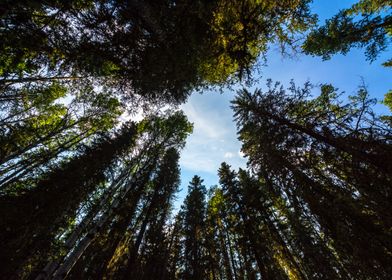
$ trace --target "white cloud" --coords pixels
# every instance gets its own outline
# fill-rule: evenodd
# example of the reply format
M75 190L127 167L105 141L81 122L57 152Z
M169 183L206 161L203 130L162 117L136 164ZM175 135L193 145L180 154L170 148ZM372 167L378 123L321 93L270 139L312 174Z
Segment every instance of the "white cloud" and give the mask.
M187 103L181 107L186 114L188 118L194 125L194 133L204 137L216 139L221 139L227 131L224 126L219 125L220 120L218 115L214 112L203 110L202 106L197 106L197 104Z
M192 135L188 138L185 149L182 151L180 163L182 169L196 174L199 172L206 172L217 177L217 171L223 161L225 161L235 169L245 166L245 161L234 152L240 149L240 144L236 137L236 130L235 125L232 120L232 112L230 108L229 95L219 95L211 93L204 95L193 94L186 105L182 105L181 108L187 116L190 122L194 122L194 130Z
M229 158L229 159L234 157L234 154L230 152L227 152L224 154L224 158Z

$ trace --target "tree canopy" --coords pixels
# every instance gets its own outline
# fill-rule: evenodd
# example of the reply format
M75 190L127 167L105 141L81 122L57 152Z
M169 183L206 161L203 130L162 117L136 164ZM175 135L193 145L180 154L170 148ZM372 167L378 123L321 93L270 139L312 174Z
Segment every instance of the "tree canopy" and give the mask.
M266 55L271 46L278 47L282 54L298 51L328 59L337 53L347 54L353 47L364 48L367 59L373 61L390 46L392 30L391 0L361 0L326 21L325 26L315 26L317 17L310 9L311 0L279 0L156 1L126 0L16 1L4 0L0 8L0 279L45 279L238 280L389 279L392 274L392 116L378 114L374 107L377 102L364 84L351 96L345 96L333 84L314 85L308 82L298 87L293 80L288 88L269 79L264 89L239 89L231 104L243 153L247 159L247 167L235 170L225 161L217 171L218 183L207 187L200 175L193 175L183 201L179 202L181 179L180 157L194 126L179 107L194 91L243 85L254 86L254 70L266 61ZM392 92L388 92L383 103L392 109ZM392 66L390 59L383 66Z

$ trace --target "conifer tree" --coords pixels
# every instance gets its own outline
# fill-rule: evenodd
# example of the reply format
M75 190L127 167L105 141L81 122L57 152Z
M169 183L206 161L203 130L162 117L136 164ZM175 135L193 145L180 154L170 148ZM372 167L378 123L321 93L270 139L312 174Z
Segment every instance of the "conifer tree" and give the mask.
M259 54L266 52L270 40L275 40L283 44L293 44L296 34L304 31L315 21L309 10L309 0L285 1L278 3L263 3L251 0L245 1L182 1L175 4L163 1L70 1L66 3L55 1L34 1L30 3L13 5L7 3L0 12L0 16L2 28L0 34L0 96L5 93L21 85L61 81L69 84L95 80L101 86L105 85L124 93L127 97L138 95L153 101L160 101L177 103L184 101L192 89L202 87L208 84L225 84L227 80L236 76L243 77L255 63Z
M69 162L48 174L39 182L35 188L19 196L1 197L2 203L2 215L7 218L3 222L6 229L2 238L5 242L2 250L4 259L9 264L3 268L15 273L15 266L19 266L31 256L38 254L44 255L43 251L47 250L50 246L51 241L60 228L66 226L75 215L80 203L87 199L89 194L105 181L105 173L118 157L127 152L135 144L136 129L135 124L131 123L120 132L118 136L113 139L107 136L102 137L94 146L87 148L81 155L76 157Z
M243 150L249 157L249 163L257 174L268 180L284 193L291 193L311 214L320 227L319 231L323 234L344 265L343 274L345 268L354 277L361 279L376 275L381 279L389 273L390 236L388 229L390 222L388 206L391 168L385 157L390 157L390 130L371 113L370 104L363 89L344 107L337 103L330 85L322 86L322 94L316 99L308 100L309 88L298 89L292 84L290 96L278 85L272 86L270 82L268 91L264 94L260 91L251 94L244 89L233 103L239 129L240 138L243 142Z
M346 54L353 47L361 47L366 48L366 57L373 62L380 53L388 48L391 34L392 22L392 18L390 14L392 6L391 2L387 0L360 0L348 9L342 10L336 15L330 19L326 20L325 25L313 30L308 36L303 46L305 53L315 55L321 56L325 59L330 59L332 55L339 53ZM383 65L391 66L392 61L390 60Z
M199 176L194 176L189 184L187 197L185 199L183 207L184 215L183 227L182 229L184 237L184 245L183 260L184 264L181 279L203 279L205 276L205 253L206 255L204 244L205 243L204 236L205 222L206 200L205 202L206 189L204 185L202 185L203 181Z

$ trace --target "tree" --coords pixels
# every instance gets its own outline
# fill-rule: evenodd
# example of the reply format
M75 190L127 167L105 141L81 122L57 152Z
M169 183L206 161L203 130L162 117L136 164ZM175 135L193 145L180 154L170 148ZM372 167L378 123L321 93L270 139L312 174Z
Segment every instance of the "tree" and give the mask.
M58 169L48 174L38 183L37 187L21 196L2 197L2 213L8 213L4 226L8 227L3 239L10 241L5 244L3 257L9 259L8 273L15 272L17 268L22 270L21 274L33 274L38 271L28 271L32 268L48 263L46 274L60 276L64 273L66 275L106 224L113 226L113 220L118 219L118 227L126 229L132 218L140 198L146 190L152 172L156 172L157 164L168 149L173 148L181 148L192 127L181 112L175 112L165 118L155 116L136 125L126 126L119 132L117 137L105 137L93 147L87 147L85 152ZM108 252L110 247L115 250L118 244L109 239ZM48 252L54 247L56 242L60 251ZM69 251L73 252L71 256L61 260ZM76 219L82 220L79 226L74 225ZM50 258L59 260L51 262ZM120 208L124 211L119 213ZM31 233L32 237L28 238Z
M392 19L389 14L391 7L391 1L367 0L361 0L350 8L341 11L332 18L326 21L325 25L314 30L309 34L303 46L305 53L315 55L321 56L325 59L330 59L331 55L338 53L346 54L352 47L366 47L366 57L372 61L383 51L388 47L392 25ZM387 62L383 65L388 66L391 62Z
M27 188L31 188L32 182L43 173L74 153L77 147L92 141L98 134L110 131L116 123L119 116L122 112L122 106L116 97L104 92L96 93L90 87L86 86L73 99L67 92L67 88L60 84L54 83L47 86L39 86L19 91L20 98L2 103L4 116L0 123L0 127L3 133L0 139L1 143L0 156L0 173L2 177L0 183L2 189L5 193L25 191L23 182L28 181ZM60 101L62 99L71 99L68 104Z
M52 80L70 82L87 79L95 79L100 83L120 90L127 95L138 95L154 101L177 102L184 101L192 89L209 84L223 84L228 78L239 74L240 78L254 63L259 54L266 51L269 40L273 39L284 44L293 42L293 34L304 31L314 19L309 13L308 0L286 1L276 4L253 1L220 1L212 3L207 1L182 1L173 6L170 2L142 1L71 1L66 3L41 1L35 1L25 5L5 5L1 20L2 25L0 53L0 74L3 78L0 82L2 89L7 91L15 85L27 83L39 83Z
M223 162L218 172L224 193L228 200L227 203L230 205L238 223L236 230L241 240L239 246L243 248L240 253L244 258L244 262L248 263L244 268L243 274L254 277L249 263L255 262L258 268L258 272L262 279L304 279L298 266L276 226L280 221L273 220L273 210L269 210L268 198L265 193L264 186L258 182L257 178L252 178L248 173L243 170L239 170L238 175L234 172L230 170L230 166ZM251 260L245 260L247 256Z
M203 279L205 276L205 263L204 258L205 254L204 247L204 238L203 234L205 225L205 220L206 202L205 200L206 190L204 185L202 185L203 181L199 176L194 176L188 187L188 194L185 199L183 208L184 214L183 230L184 238L184 251L183 260L184 262L183 279Z
M113 139L106 137L101 138L94 146L88 148L80 155L76 157L66 164L54 170L41 179L35 188L19 196L2 196L2 212L6 218L3 222L7 229L3 234L2 239L6 241L2 250L5 263L9 261L6 274L16 272L15 268L27 261L29 257L41 251L42 256L49 248L52 240L60 228L66 226L77 213L80 203L87 199L89 194L105 181L105 173L112 164L123 154L129 151L135 143L136 129L135 124L131 124L127 127L124 127L121 133ZM18 248L17 253L14 248Z
M99 230L91 244L86 250L70 272L70 277L113 277L117 278L138 277L143 277L149 273L155 273L160 269L165 272L164 268L148 262L151 257L162 263L165 263L165 243L160 243L165 241L165 225L169 217L172 198L179 184L178 151L174 148L170 148L156 160L150 174L146 173L143 181L134 182L134 189L128 193L120 207L116 209ZM159 244L162 251L156 251ZM149 248L154 251L149 253ZM122 264L125 260L126 265Z
M360 89L359 94L351 99L351 103L341 106L336 100L334 88L328 85L322 86L322 94L317 98L309 100L309 85L302 89L291 86L289 95L280 87L269 82L269 89L265 94L258 90L253 94L243 90L234 102L233 106L238 123L240 138L243 142L243 150L249 157L249 163L256 173L269 180L285 193L294 195L314 217L320 227L319 231L328 238L330 243L341 259L345 259L345 269L356 277L367 277L363 275L377 275L382 278L389 273L388 263L389 239L389 207L386 202L389 198L389 187L391 166L385 161L384 156L390 154L390 131L370 110L371 103L366 97L366 91Z

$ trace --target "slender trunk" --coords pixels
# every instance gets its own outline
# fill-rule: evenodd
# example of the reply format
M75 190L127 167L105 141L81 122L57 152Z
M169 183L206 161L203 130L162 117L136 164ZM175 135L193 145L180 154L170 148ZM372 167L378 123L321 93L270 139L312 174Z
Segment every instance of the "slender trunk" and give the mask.
M65 278L82 255L92 242L109 218L113 212L119 206L120 202L120 198L117 198L112 204L109 210L104 214L103 214L99 220L89 232L85 236L79 243L75 249L72 252L64 261L60 266L53 274L53 279L59 280ZM45 279L51 279L50 275Z
M246 277L247 275L246 279L251 280L257 280L255 279L254 270L251 263L250 264L250 259L251 259L249 255L245 255L246 260L245 258L244 263L245 261Z
M241 215L244 222L245 227L244 228L245 235L247 236L251 243L251 245L249 249L254 253L257 264L262 277L262 280L268 280L270 279L268 271L266 267L258 249L259 245L258 247L255 237L257 235L253 230L253 226L251 221L247 218L245 214L241 211Z
M77 80L87 78L88 76L79 77L77 76L56 76L52 77L30 77L15 79L6 79L0 80L0 87L7 85L19 83L34 82L56 81L67 80Z
M219 239L223 256L224 265L227 278L228 279L233 279L233 274L231 269L229 256L227 251L228 249L225 243L224 238L223 227L220 218L217 219L219 219L218 224L219 222Z
M133 245L130 249L129 258L127 263L127 267L125 271L125 275L127 276L132 275L133 270L138 254L139 249L145 233L148 224L149 224L151 217L150 217L154 209L157 196L158 196L158 188L156 188L154 192L149 205L141 226L139 232L135 241Z
M377 154L365 151L364 152L364 147L368 146L368 143L358 139L356 139L358 145L355 147L351 145L348 145L334 138L329 136L325 136L317 132L312 129L293 123L288 120L284 118L279 117L267 111L263 111L263 113L270 118L276 121L280 124L307 135L321 142L329 145L341 151L346 152L357 158L361 160L369 163L377 167L385 172L392 172L392 165L388 163L391 161L389 159L392 155L385 150L383 154ZM254 110L255 114L258 115L257 110Z
M107 189L100 201L97 207L95 207L86 215L82 221L73 231L66 241L64 245L64 249L68 252L73 248L83 232L85 231L99 211L108 203L112 194L120 187L122 182L124 178L124 173L120 178L113 183L112 186ZM46 275L52 275L57 268L60 264L63 258L60 258L49 262L40 273L35 280L41 280L46 279Z
M255 237L258 234L253 231L253 225L251 219L250 221L248 217L246 214L246 210L244 209L242 204L237 195L234 199L239 209L239 213L242 220L243 220L244 226L243 230L245 235L251 243L251 246L249 246L249 250L254 254L256 261L258 267L263 280L268 280L270 279L268 271L265 265L258 249L257 243Z
M45 142L61 132L71 128L77 125L81 121L77 121L67 126L63 127L61 126L65 124L65 120L67 120L67 118L63 118L59 123L57 127L45 136L41 138L41 137L36 141L13 153L3 157L0 160L0 165L5 163L8 161L20 156L24 153L33 148L38 146L40 144Z
M356 232L357 238L360 238L360 241L351 246L368 253L371 248L371 253L376 261L388 267L386 261L388 258L386 252L386 248L389 248L390 238L379 225L375 224L369 217L365 215L358 209L354 209L352 204L345 200L340 199L339 196L325 189L325 187L317 182L310 178L300 170L282 157L280 157L282 164L292 172L297 181L301 183L302 191L301 195L308 205L313 214L319 217L319 221L322 226L330 230L333 234L337 242L341 242L346 243L345 239L339 240L341 237L336 232L336 220L340 218L342 223L346 223L347 216L350 221L348 226ZM332 217L326 208L330 205L320 205L320 201L334 201L334 206L338 211L339 215L343 215L343 217ZM365 241L367 236L374 241L372 247L369 247Z
M65 277L71 270L76 263L91 243L96 235L101 230L104 225L120 205L123 199L134 185L135 184L129 183L125 189L124 194L117 197L112 204L108 210L101 217L90 230L85 237L81 240L79 244L65 260L60 266L57 270L52 273L53 277ZM51 279L51 275L48 275L45 279ZM139 178L136 177L135 180L137 182ZM61 279L63 278L56 278Z
M231 263L233 270L233 279L236 280L237 278L237 273L236 262L235 262L233 250L229 234L226 227L225 226L225 230L226 234L225 234L227 242L230 255Z
M0 182L0 190L6 188L6 186L16 182L22 179L25 174L27 174L39 166L50 161L50 160L54 158L61 153L80 142L89 136L89 134L82 136L88 132L79 135L67 141L67 142L56 148L56 150L52 151L48 154L39 158L36 162L29 162L28 159L26 164L26 162L15 171L11 174L4 178Z

